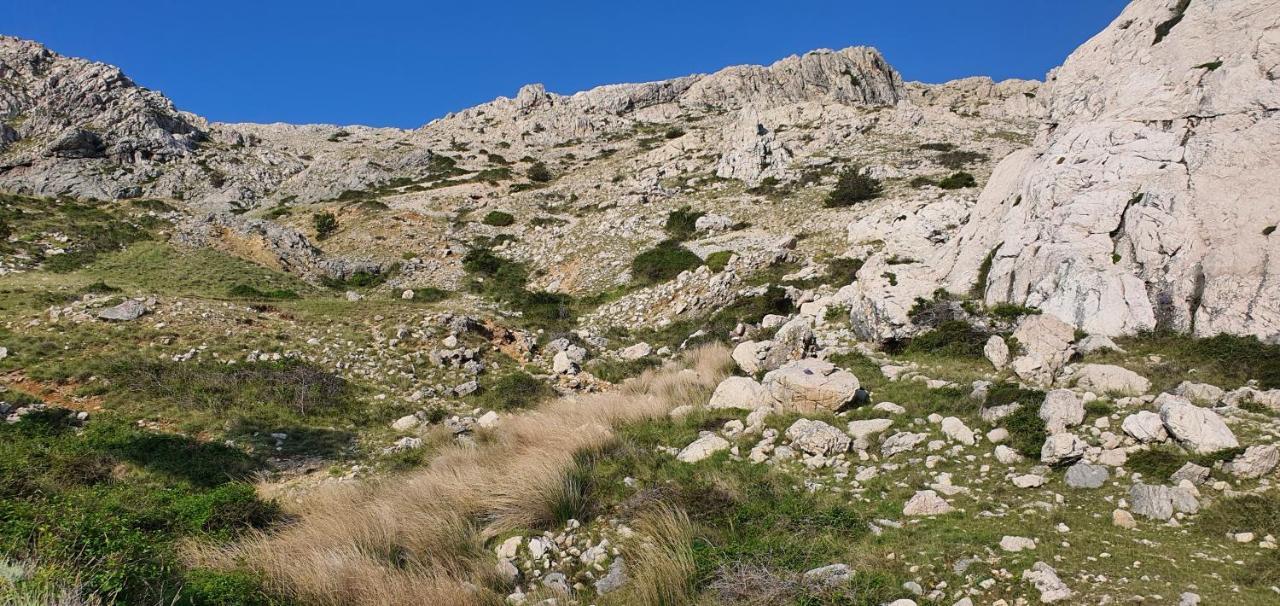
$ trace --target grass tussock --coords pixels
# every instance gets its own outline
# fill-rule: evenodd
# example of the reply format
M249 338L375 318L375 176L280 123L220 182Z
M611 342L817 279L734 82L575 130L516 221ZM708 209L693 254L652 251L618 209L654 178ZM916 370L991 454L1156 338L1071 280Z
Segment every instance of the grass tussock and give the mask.
M492 551L484 545L489 539L511 530L549 528L584 509L584 486L578 476L578 452L603 451L614 438L614 426L662 416L675 406L704 399L729 370L728 354L724 347L705 347L688 353L686 371L669 367L648 372L616 391L576 400L555 400L528 414L508 417L478 448L455 446L444 449L428 466L409 474L356 486L333 487L313 494L292 508L297 522L274 532L256 532L248 539L224 547L193 547L190 557L200 564L226 569L245 567L263 577L269 590L305 603L330 605L469 604L499 603L506 587L495 577Z
M607 600L605 604L635 606L678 606L691 603L696 591L694 584L697 569L694 550L695 530L687 514L681 509L660 505L640 517L635 528L641 538L629 551L630 578L623 591Z

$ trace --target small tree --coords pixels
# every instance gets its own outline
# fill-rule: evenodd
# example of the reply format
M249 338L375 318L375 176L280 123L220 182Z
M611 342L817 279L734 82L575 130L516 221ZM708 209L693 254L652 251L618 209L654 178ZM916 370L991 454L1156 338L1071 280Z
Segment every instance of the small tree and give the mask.
M828 196L824 205L829 208L836 207L847 207L862 201L873 199L879 196L882 190L880 181L862 173L858 167L849 167L841 173L835 188Z
M529 168L527 172L527 177L532 181L542 183L552 181L553 175L543 161L535 161Z
M338 229L338 223L335 215L331 212L324 212L320 213L313 213L312 218L313 226L316 232L317 239L323 240L333 233Z

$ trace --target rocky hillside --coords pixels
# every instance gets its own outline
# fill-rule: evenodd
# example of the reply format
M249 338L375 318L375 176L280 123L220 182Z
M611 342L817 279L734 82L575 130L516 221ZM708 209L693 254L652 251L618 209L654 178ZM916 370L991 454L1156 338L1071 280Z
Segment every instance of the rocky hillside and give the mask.
M0 604L751 606L774 605L1276 604L1280 579L1280 340L1275 253L1280 5L1259 0L1137 0L1042 82L973 77L943 84L906 83L875 49L854 46L662 81L556 94L537 84L411 130L322 125L216 124L182 112L111 67L59 56L31 41L0 40Z

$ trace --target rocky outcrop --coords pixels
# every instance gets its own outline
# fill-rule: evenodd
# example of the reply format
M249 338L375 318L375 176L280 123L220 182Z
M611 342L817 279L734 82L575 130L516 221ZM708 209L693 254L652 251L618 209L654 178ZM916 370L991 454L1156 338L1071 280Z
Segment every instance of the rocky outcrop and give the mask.
M1279 43L1274 34L1280 24L1280 5L1262 0L1192 1L1165 36L1157 35L1157 26L1169 21L1180 4L1175 0L1136 0L1111 25L1072 54L1050 77L1040 96L1049 110L1034 148L1006 157L988 184L970 221L940 258L949 290L967 291L977 280L987 303L1010 302L1039 307L1091 333L1114 335L1164 327L1206 335L1227 332L1280 340L1280 239L1268 230L1280 212L1280 118ZM986 276L979 270L988 255L993 255Z

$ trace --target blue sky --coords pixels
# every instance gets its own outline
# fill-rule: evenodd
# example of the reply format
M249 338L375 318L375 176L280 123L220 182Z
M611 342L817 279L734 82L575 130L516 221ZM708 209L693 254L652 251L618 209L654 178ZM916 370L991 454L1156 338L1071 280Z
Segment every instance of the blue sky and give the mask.
M661 79L746 63L764 63L815 48L869 45L879 48L906 79L936 82L971 75L1038 78L1117 16L1128 0L926 0L652 1L648 2L564 1L256 0L183 1L173 0L0 0L0 32L41 41L59 53L117 64L139 84L165 92L181 108L219 121L310 122L416 127L438 116L501 96L512 96L523 83L542 82L551 91L569 93L601 84Z

